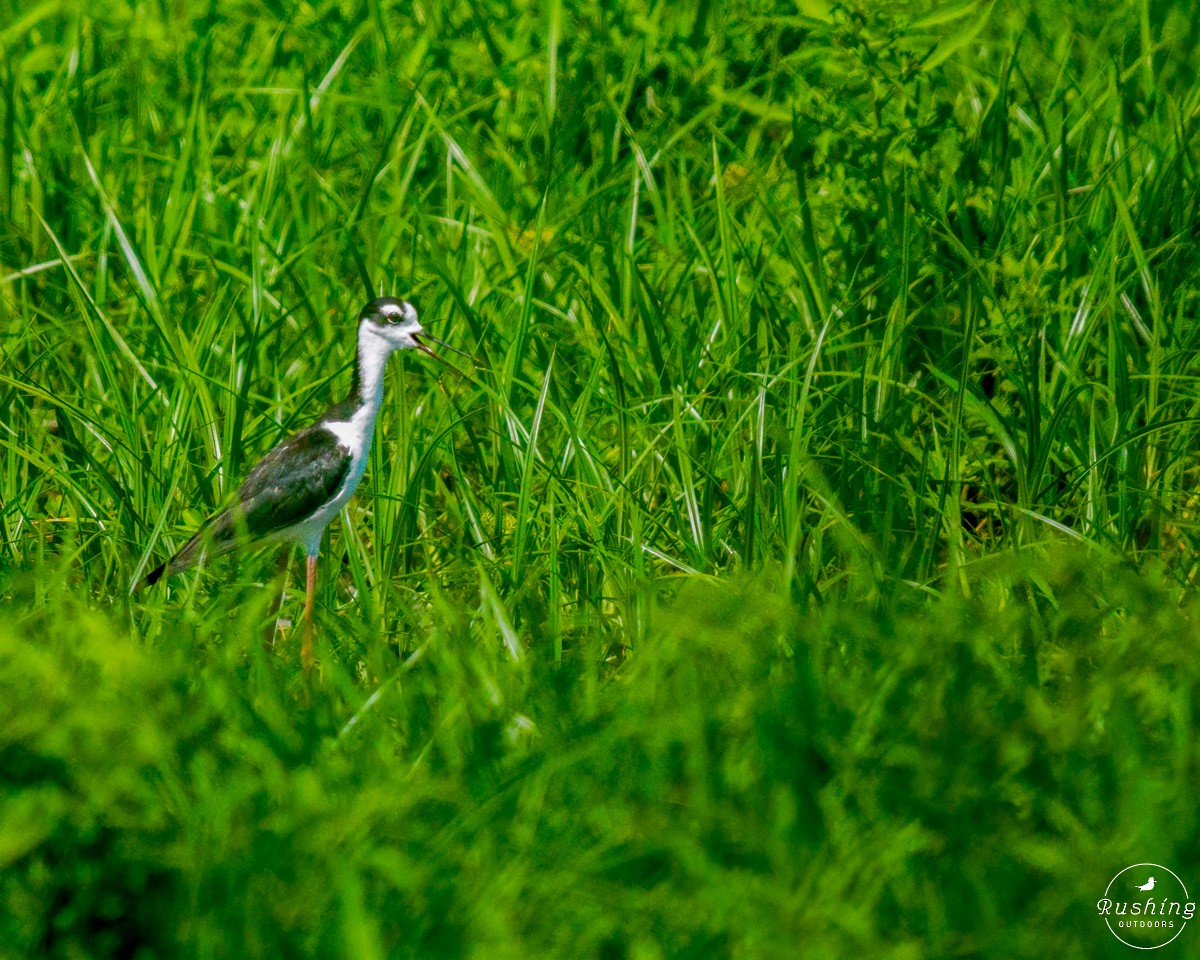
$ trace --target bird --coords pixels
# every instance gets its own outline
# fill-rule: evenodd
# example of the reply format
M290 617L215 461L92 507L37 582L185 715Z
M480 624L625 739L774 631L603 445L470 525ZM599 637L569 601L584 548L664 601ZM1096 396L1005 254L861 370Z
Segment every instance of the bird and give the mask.
M1137 889L1144 891L1152 891L1155 885L1155 879L1152 875L1145 884L1137 885Z
M385 367L393 352L415 348L450 366L427 342L470 357L424 330L411 303L386 295L369 302L358 314L356 363L351 391L345 400L328 408L314 424L282 440L250 470L230 504L205 522L177 552L145 576L138 588L151 587L165 576L183 571L203 561L251 544L290 542L301 546L306 556L305 628L300 657L306 676L312 668L313 610L319 548L326 527L353 496L365 472L383 396Z

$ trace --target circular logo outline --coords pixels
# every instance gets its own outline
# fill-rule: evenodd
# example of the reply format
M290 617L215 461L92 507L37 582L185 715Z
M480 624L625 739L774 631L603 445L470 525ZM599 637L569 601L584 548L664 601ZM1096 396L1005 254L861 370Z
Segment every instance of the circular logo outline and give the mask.
M1191 899L1182 880L1171 869L1156 863L1134 863L1120 871L1110 880L1104 895L1107 899L1112 886L1121 875L1136 867L1145 866L1153 867L1164 870L1172 876L1179 884L1184 893L1184 901L1187 902ZM1107 915L1105 915L1105 922L1111 934L1121 943L1133 949L1144 950L1154 950L1168 945L1182 933L1189 921L1183 921L1179 929L1168 941L1152 946L1140 946L1129 943L1121 938L1113 929Z

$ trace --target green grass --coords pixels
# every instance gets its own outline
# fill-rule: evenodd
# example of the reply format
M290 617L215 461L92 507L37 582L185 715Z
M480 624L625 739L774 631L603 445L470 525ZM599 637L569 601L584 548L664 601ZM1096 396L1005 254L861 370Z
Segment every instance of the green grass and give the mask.
M1200 223L1200 29L1188 3L1123 3L686 5L285 3L21 4L0 2L0 944L3 956L710 957L1126 956L1093 908L1113 873L1140 860L1165 864L1196 884L1200 640L1191 597L1199 563ZM130 586L225 501L256 457L348 389L356 310L380 291L410 298L434 333L484 360L468 381L416 356L394 360L372 462L356 500L325 537L317 615L320 682L303 683L294 629L272 628L276 558L268 551L224 558L140 594ZM280 617L300 622L294 561ZM1196 950L1191 929L1171 949Z

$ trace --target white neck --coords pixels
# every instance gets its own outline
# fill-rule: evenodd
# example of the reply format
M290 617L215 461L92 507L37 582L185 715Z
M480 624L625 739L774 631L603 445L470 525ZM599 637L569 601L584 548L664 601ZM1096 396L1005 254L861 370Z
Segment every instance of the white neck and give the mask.
M384 377L387 362L394 348L388 341L374 333L365 326L359 331L357 363L355 373L355 389L348 399L356 405L346 420L325 422L325 427L336 435L352 454L353 462L346 490L351 493L362 477L372 442L376 420L382 404Z
M358 341L357 369L358 399L362 407L369 408L372 419L378 412L382 402L385 369L389 358L394 349L392 345L369 329L365 327L360 333Z

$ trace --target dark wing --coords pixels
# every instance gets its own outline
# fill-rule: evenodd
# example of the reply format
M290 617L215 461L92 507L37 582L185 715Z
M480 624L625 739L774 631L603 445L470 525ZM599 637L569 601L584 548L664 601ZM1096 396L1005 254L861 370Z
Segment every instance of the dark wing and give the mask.
M349 475L352 459L350 451L329 429L318 425L302 431L290 437L267 454L251 471L239 489L237 500L243 512L243 522L248 533L255 539L269 535L306 519L334 497Z
M198 561L201 556L214 557L287 528L307 518L335 496L348 475L352 460L351 453L332 432L317 424L284 440L255 465L239 489L234 503L211 519L168 561L148 575L142 583L149 587L165 574L185 569Z

